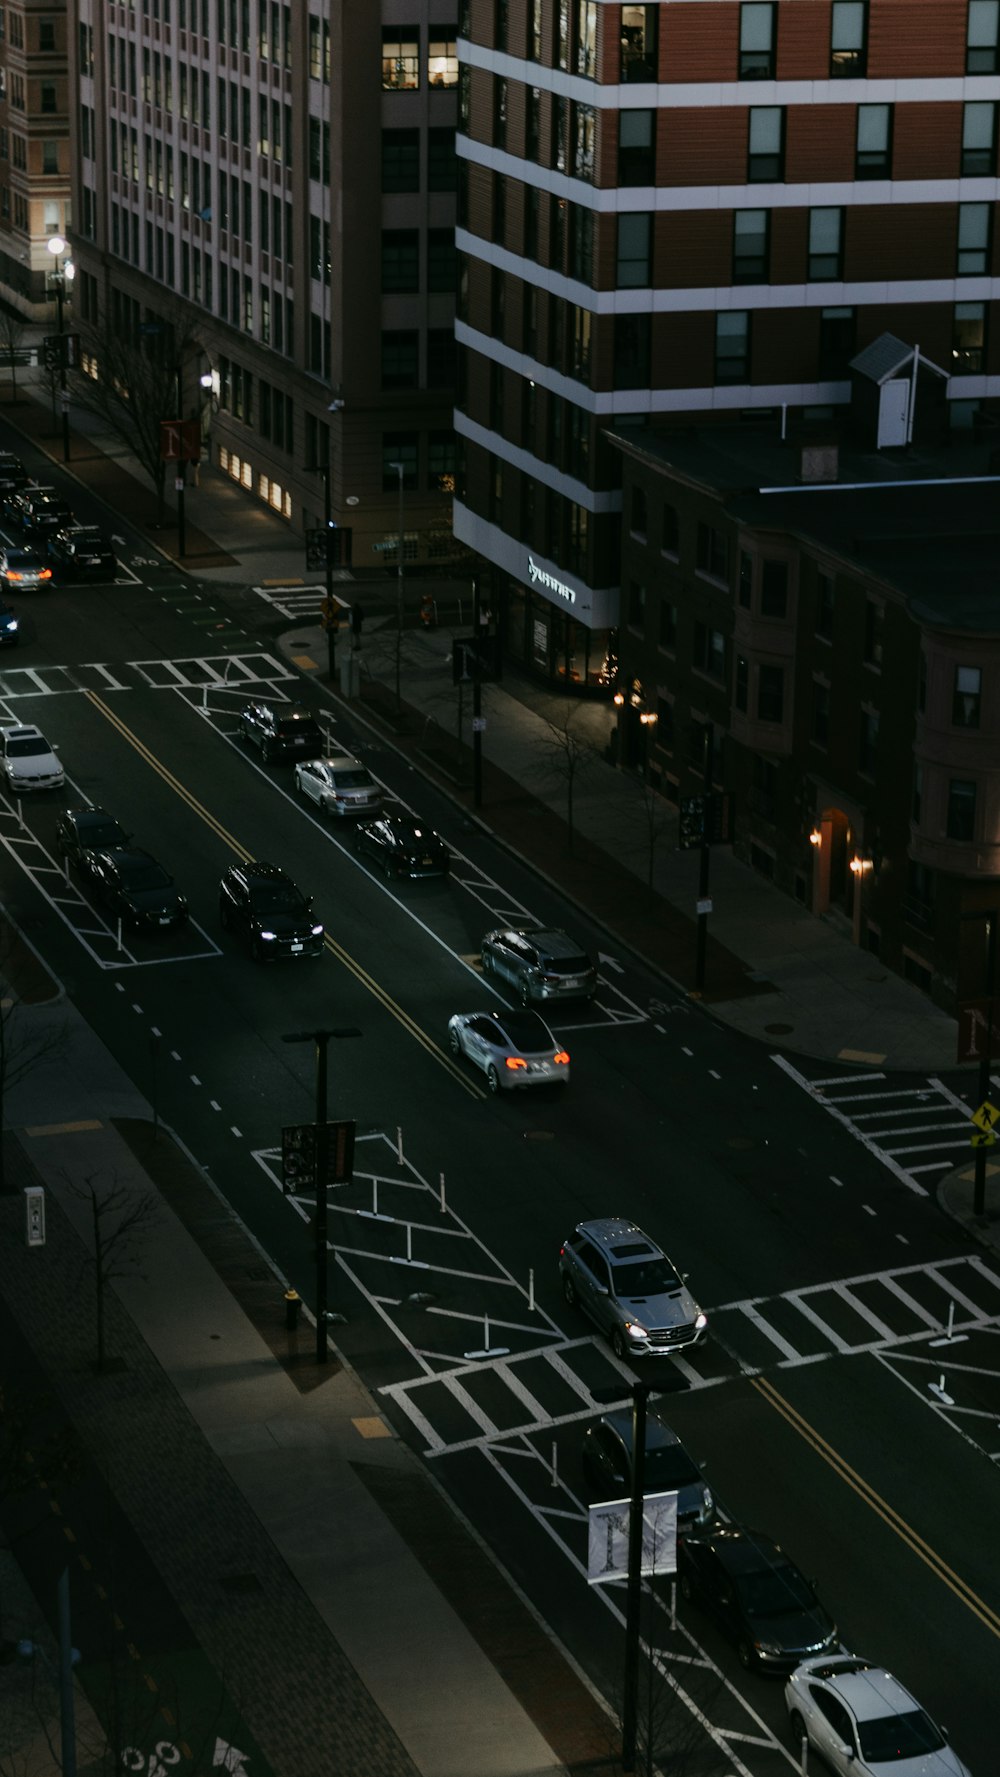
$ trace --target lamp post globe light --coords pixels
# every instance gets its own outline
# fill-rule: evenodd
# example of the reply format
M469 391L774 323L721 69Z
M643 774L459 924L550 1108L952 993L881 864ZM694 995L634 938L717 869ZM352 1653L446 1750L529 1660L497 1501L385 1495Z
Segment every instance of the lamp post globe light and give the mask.
M49 284L55 293L57 305L57 361L59 372L60 400L62 418L63 458L66 463L70 460L69 402L67 382L67 345L64 322L64 306L67 284L72 282L75 275L75 267L71 259L65 257L70 251L68 244L62 236L57 234L49 237L46 244L54 262L61 261L49 275Z

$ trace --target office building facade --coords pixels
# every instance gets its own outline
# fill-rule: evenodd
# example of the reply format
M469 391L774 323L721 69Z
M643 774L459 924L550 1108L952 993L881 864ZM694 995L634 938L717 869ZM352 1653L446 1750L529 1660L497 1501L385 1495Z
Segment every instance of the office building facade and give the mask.
M1000 108L999 9L994 0L752 0L682 0L640 6L601 0L464 0L460 19L459 396L456 424L463 446L456 531L490 562L506 649L550 680L597 688L611 677L620 611L621 469L602 434L607 426L772 418L778 423L835 419L849 400L848 364L857 352L889 330L948 371L947 401L955 428L976 424L1000 397L1000 343L997 339L997 121Z
M0 7L0 296L24 321L45 320L51 299L49 280L55 266L46 242L56 237L65 237L69 219L70 180L66 16L63 4L38 4L36 0L14 0Z
M69 0L71 78L80 100L73 127L76 290L81 328L109 325L135 338L164 326L175 350L184 416L203 418L213 460L247 491L303 529L324 522L327 496L341 562L363 569L394 563L401 520L408 560L429 560L451 548L455 161L453 152L458 80L455 22L447 4L407 6L404 25L393 21L400 8L332 0Z

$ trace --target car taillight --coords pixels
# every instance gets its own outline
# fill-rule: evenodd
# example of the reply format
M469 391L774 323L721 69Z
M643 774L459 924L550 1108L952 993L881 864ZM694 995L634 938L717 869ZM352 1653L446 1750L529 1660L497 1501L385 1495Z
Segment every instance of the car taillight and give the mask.
M527 1065L526 1061L522 1058L518 1057L507 1057L505 1061L506 1067L513 1071L521 1069L526 1069Z
M47 568L43 568L39 573L39 578L44 580L51 577L51 570Z
M5 576L8 581L20 581L22 577L21 573L9 569L5 571Z
M554 1055L553 1060L555 1064L568 1065L570 1058L568 1052L564 1051L560 1051Z

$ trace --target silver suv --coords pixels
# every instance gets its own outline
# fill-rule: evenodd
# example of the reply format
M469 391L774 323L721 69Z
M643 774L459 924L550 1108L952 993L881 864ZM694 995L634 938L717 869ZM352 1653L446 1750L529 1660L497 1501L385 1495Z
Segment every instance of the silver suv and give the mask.
M580 1223L560 1249L559 1267L565 1301L582 1308L608 1336L616 1356L622 1359L671 1354L703 1340L708 1320L663 1251L635 1225L620 1217Z
M592 961L576 941L560 930L499 929L487 933L482 940L481 955L483 973L503 979L513 986L523 1005L559 998L592 998L597 988L597 971Z

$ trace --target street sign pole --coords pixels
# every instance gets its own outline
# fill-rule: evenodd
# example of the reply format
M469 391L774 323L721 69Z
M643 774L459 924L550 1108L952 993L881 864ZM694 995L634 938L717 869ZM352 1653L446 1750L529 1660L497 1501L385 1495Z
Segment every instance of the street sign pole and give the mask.
M632 1485L630 1502L623 1695L622 1770L626 1772L634 1772L636 1761L641 1604L642 1600L642 1551L644 1504L644 1478L648 1385L634 1380L632 1387Z
M473 742L473 808L480 809L482 804L482 728L481 719L482 697L482 664L479 653L479 643L481 634L480 581L478 574L473 577L473 629L476 650L473 674L472 726Z
M994 1009L996 950L996 929L997 915L995 911L985 913L986 927L986 981L988 997L988 1010L979 1070L979 1104L986 1102L989 1096L992 1052L992 1029ZM987 1151L986 1146L976 1146L974 1162L974 1181L973 1214L978 1217L984 1217Z
M714 766L714 726L709 722L706 731L703 787L705 807L701 846L698 899L696 950L695 991L700 995L703 991L705 981L710 870L710 812Z

